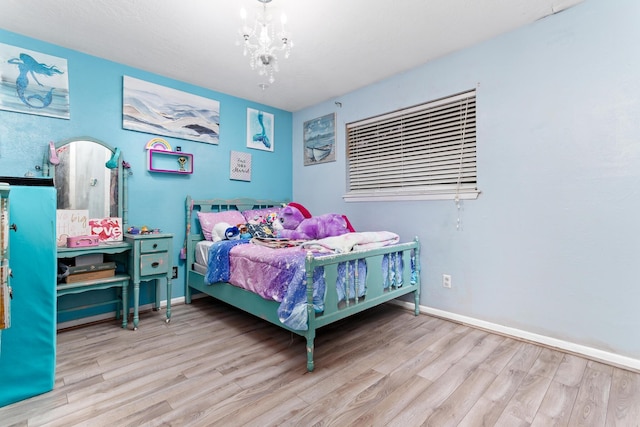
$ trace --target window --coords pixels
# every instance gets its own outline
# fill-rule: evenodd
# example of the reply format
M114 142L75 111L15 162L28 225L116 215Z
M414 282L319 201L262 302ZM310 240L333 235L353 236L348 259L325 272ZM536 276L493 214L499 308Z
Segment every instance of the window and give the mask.
M478 198L476 177L476 104L475 90L470 91L409 108L347 124L346 129L348 192L343 198L347 201L451 199L463 199Z

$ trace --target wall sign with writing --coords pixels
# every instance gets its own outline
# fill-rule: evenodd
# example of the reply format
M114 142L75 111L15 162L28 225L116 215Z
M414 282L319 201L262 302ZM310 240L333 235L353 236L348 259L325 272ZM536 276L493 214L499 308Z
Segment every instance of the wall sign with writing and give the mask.
M231 151L230 154L230 179L232 180L251 181L251 153Z
M118 217L108 217L106 218L95 218L89 220L91 235L98 235L100 241L123 241L122 219Z
M57 246L62 247L66 246L68 237L73 237L91 234L90 233L88 210L57 210L56 215L56 234Z

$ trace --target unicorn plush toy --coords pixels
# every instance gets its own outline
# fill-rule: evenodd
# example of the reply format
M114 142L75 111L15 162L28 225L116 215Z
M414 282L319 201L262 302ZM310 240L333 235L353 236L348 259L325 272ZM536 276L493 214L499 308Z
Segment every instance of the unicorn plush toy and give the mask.
M340 235L354 231L345 216L338 214L326 214L318 216L313 216L302 206L296 203L290 203L280 210L279 217L283 229L278 231L278 237L299 240L311 240Z

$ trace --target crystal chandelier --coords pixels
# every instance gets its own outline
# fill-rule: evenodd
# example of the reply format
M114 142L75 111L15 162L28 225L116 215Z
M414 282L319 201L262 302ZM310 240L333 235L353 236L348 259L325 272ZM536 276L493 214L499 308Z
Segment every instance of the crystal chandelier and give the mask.
M284 13L281 18L281 31L277 33L272 22L272 16L266 12L266 4L271 2L271 0L258 0L262 5L262 13L256 17L252 27L247 24L247 13L245 9L241 9L242 26L240 33L242 37L243 49L243 54L250 57L250 65L253 70L257 69L259 75L267 77L268 82L272 84L275 80L274 73L279 71L278 59L275 52L282 51L286 60L289 56L293 44L290 38L290 34L285 31L286 18Z

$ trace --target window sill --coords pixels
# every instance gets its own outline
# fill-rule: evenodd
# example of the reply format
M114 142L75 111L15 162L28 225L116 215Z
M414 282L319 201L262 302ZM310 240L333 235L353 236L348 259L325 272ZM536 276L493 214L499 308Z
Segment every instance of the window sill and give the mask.
M480 190L464 190L457 194L454 192L441 192L403 193L374 192L348 193L342 196L345 202L397 201L412 201L435 200L455 200L456 198L460 200L476 200L480 194Z

